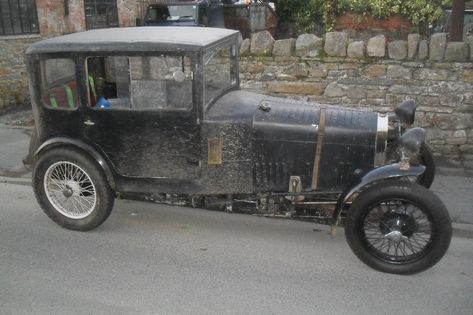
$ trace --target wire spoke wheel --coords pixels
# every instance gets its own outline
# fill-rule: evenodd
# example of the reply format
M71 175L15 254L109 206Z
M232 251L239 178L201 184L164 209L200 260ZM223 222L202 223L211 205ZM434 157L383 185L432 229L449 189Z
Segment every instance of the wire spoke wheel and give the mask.
M374 205L367 212L362 224L361 237L366 244L369 251L375 256L385 261L392 263L401 263L412 262L422 258L431 246L434 232L432 227L432 223L428 215L418 206L406 200L399 199L382 201Z
M46 215L62 227L73 230L86 231L96 228L105 221L110 214L113 207L115 195L108 183L107 178L97 162L89 156L81 151L71 147L56 147L47 150L40 155L33 168L33 187L37 201Z
M411 274L423 271L435 265L445 254L449 246L452 232L450 218L447 210L440 199L433 193L421 185L402 180L390 180L374 184L359 194L350 206L345 225L345 233L348 244L358 258L371 267L379 271L397 274Z
M73 219L82 219L88 216L93 212L97 202L97 194L95 186L90 176L79 166L71 162L64 161L60 161L51 165L46 171L44 178L44 190L49 201L58 212L67 217Z

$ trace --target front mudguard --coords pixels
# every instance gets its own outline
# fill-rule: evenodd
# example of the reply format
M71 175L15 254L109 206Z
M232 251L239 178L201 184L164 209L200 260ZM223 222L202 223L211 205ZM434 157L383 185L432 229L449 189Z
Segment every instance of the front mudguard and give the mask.
M338 224L342 210L346 205L351 196L357 192L377 182L390 179L395 179L404 177L419 176L425 172L426 168L424 165L411 165L406 169L402 168L400 163L395 163L393 164L385 165L371 170L358 178L340 195L333 215L332 224L334 227Z

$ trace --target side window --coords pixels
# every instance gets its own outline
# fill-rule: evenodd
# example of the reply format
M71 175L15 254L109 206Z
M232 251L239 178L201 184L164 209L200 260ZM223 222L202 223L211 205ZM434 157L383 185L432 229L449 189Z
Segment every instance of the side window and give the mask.
M62 58L55 58L41 61L41 72L42 80L41 92L43 104L48 108L73 110L78 108L79 103L76 77L75 64L72 59Z
M106 57L95 57L87 58L87 82L89 98L89 106L97 108L131 108L130 91L130 73L129 58L121 56L110 56Z
M179 56L159 55L161 56L117 57L96 57L87 59L89 96L91 106L98 108L108 108L112 109L123 108L135 110L186 110L192 107L192 83L191 58Z
M192 107L192 80L191 63L190 58L186 57L161 55L162 56L142 57L131 57L131 81L132 101L134 109L180 110L186 110Z

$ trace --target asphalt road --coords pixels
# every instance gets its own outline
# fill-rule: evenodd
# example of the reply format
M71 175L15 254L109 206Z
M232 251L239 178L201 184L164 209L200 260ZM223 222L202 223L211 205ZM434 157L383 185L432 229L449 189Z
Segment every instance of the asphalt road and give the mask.
M43 214L34 199L31 186L0 183L0 314L294 314L473 314L473 240L465 238L454 238L447 254L437 265L425 272L410 276L398 276L377 272L364 265L353 255L346 243L342 228L334 239L328 233L329 227L305 222L261 218L252 216L160 205L142 202L118 200L110 218L98 229L85 233L69 231L58 226Z
M23 167L22 159L26 156L28 149L30 137L32 130L21 128L8 128L0 124L0 176L21 177L29 172Z

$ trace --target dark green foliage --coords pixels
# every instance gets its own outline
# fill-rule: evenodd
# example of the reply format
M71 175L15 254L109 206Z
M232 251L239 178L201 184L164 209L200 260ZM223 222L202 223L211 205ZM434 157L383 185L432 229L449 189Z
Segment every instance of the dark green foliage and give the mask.
M336 16L347 11L351 11L362 14L369 14L378 19L382 19L393 14L400 14L408 18L413 25L418 26L426 26L433 23L441 18L443 13L442 8L451 4L453 0L279 0L276 4L277 12L282 22L287 22L292 23L297 34L304 33L312 33L319 29L323 29L328 32L333 28Z

